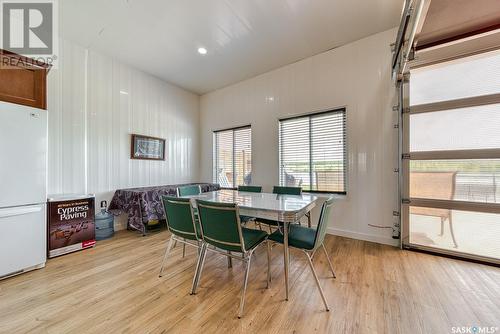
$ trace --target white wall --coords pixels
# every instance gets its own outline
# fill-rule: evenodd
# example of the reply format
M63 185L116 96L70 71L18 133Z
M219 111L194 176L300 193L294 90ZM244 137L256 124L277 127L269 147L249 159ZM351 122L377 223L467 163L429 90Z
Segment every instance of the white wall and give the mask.
M199 163L199 96L191 93L95 52L87 50L69 41L60 41L60 67L49 72L48 101L49 127L49 164L48 187L49 194L74 193L95 193L98 201L105 199L109 201L115 189L120 188L198 181ZM149 135L166 139L166 161L130 160L130 133Z
M270 191L273 185L278 184L278 118L344 106L347 110L348 164L348 195L337 201L334 218L329 229L330 233L395 245L391 229L379 229L367 226L371 224L393 226L392 212L397 206L397 177L393 170L397 160L397 133L393 128L397 115L391 109L395 101L395 89L391 79L390 61L391 57L390 44L395 39L396 29L392 29L318 55L202 96L201 101L201 181L212 181L212 130L247 124L252 124L253 183L263 185L265 191ZM316 208L313 219L317 219L318 212Z

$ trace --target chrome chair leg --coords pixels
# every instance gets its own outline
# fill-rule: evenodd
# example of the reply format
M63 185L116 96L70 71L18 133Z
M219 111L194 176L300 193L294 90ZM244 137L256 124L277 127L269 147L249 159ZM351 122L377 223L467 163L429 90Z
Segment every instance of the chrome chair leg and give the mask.
M331 262L330 258L324 245L323 243L321 246L323 250L329 265L331 271L334 279L335 278L336 278L335 272L334 271L333 266Z
M171 236L166 249L164 257L162 261L161 267L160 270L159 277L162 277L163 271L170 252L172 248L173 244L174 241L173 236Z
M251 251L248 256L248 257L245 262L247 263L244 280L242 292L241 296L240 305L238 316L240 320L243 314L245 298L247 288L248 278L250 269L252 254L253 256L253 251Z
M207 251L207 244L203 243L199 257L197 263L195 273L193 280L192 289L190 294L195 296L197 287L200 280L204 264Z
M319 291L323 300L326 310L327 311L329 311L329 307L326 298L322 289L318 278L309 254L304 250L304 252L308 260L309 265L314 277Z
M316 248L315 251L314 249L311 255L311 260L313 260L317 250Z
M231 256L227 256L228 268L232 268L232 260ZM229 254L231 254L231 252L229 251L226 252Z
M177 240L175 240L173 247L174 249L177 245Z
M268 239L266 242L267 250L267 260L268 264L267 273L267 284L266 288L268 289L270 288L271 278L271 264L270 266L271 260L271 243Z
M284 260L285 292L285 300L288 301L289 297L289 262L290 264L289 257L289 246L288 242L289 224L285 223L283 225L283 238L284 244L283 242L284 254Z

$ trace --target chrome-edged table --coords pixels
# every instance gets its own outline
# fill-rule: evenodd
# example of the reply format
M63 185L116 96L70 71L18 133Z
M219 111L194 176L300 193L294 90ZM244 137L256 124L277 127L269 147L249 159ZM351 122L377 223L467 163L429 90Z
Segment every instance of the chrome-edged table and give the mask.
M289 259L288 236L289 225L297 222L315 207L319 197L311 194L295 195L285 195L266 193L262 193L242 192L234 190L220 190L200 194L193 196L184 196L185 198L198 199L215 202L224 203L238 203L240 215L249 216L257 218L279 221L283 224L284 247L284 258L286 297L288 301L289 282L288 278L289 274ZM192 205L196 207L195 200Z

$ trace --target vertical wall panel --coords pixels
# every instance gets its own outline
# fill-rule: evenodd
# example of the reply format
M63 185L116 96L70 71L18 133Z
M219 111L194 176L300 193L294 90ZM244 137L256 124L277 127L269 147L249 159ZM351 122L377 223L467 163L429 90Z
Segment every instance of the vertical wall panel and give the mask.
M50 70L48 78L48 113L49 125L48 172L48 194L63 193L80 193L85 191L85 107L85 49L73 44L60 41L60 55L59 68Z
M68 41L61 41L60 69L52 70L49 76L49 193L81 193L85 191L96 194L97 200L110 199L115 189L122 188L198 181L199 96L193 94L91 50L87 53L89 62L85 62L87 50ZM133 133L166 138L166 161L130 160L130 135Z
M113 99L113 63L111 59L94 52L89 52L88 69L88 158L88 191L98 194L111 190L111 171L112 165L111 160L112 140L111 136L113 125L112 119Z

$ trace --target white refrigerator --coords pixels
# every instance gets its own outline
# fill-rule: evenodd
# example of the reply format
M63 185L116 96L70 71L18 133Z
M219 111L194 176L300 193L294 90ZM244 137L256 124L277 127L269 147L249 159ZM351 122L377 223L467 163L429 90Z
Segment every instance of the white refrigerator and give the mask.
M47 111L5 102L0 102L0 279L12 276L30 270L43 267L46 261L46 242L47 235L46 214L47 178Z

